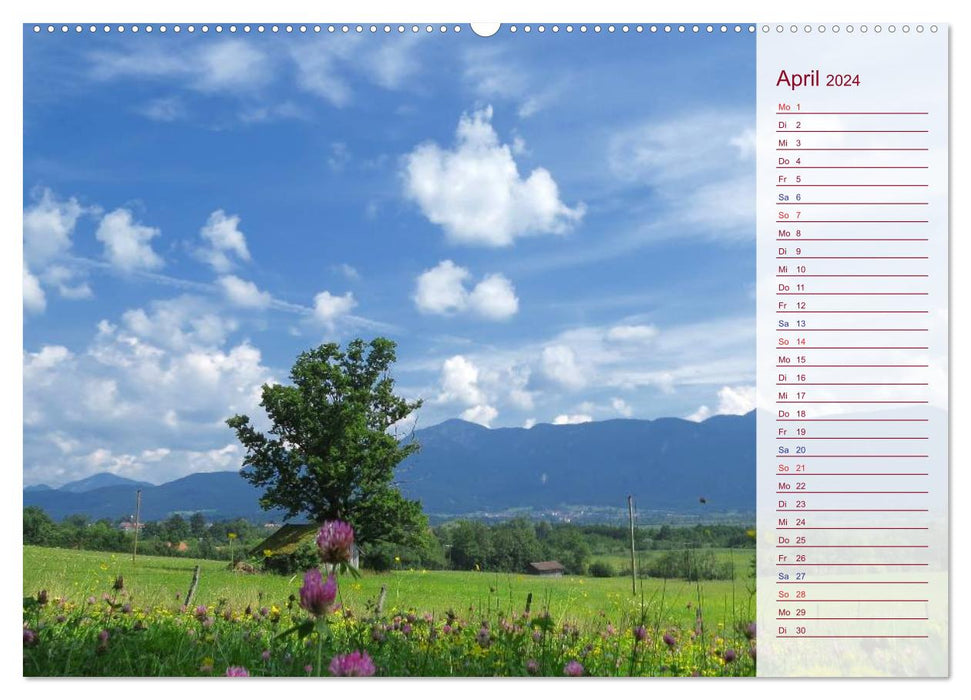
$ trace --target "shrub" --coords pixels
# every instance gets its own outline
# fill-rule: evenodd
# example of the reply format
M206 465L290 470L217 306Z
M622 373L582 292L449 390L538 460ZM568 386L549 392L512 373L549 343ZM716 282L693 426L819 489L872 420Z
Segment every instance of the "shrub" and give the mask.
M589 572L591 576L599 578L608 578L616 576L616 569L608 562L599 560L592 563L589 567Z
M685 549L667 551L649 562L643 570L646 575L657 578L678 578L690 581L709 580L726 580L732 578L732 568L730 564L718 562L713 552L707 550Z
M392 569L394 562L394 554L392 546L383 544L378 544L368 548L362 558L362 567L377 572L386 572Z

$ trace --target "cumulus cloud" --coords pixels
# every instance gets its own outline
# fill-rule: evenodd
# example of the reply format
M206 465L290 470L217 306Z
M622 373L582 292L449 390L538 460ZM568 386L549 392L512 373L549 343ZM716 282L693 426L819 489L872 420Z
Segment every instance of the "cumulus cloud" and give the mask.
M198 257L210 265L218 272L226 272L233 268L235 261L250 261L250 255L244 233L239 229L240 217L236 215L228 216L221 208L211 213L206 223L200 231L200 235L207 245L196 251Z
M29 380L40 385L50 385L49 372L63 365L72 359L73 355L67 347L58 345L46 345L36 352L25 352L23 370L25 384Z
M556 416L553 420L553 425L572 425L590 422L594 419L590 415L584 414L561 414Z
M464 420L471 422L476 423L485 427L491 427L491 423L498 415L498 410L489 405L477 405L464 410L460 417Z
M439 263L436 267L426 270L417 278L416 289L413 299L420 312L435 314L449 314L464 310L468 303L468 293L465 287L465 280L471 276L468 270L455 264L450 259Z
M546 339L461 351L462 364L473 393L460 403L456 391L442 392L439 382L435 384L436 406L428 409L442 414L450 400L462 405L452 414L478 404L496 406L504 422L519 421L530 415L588 415L598 418L659 415L652 407L659 394L677 395L682 405L708 404L707 414L745 411L750 391L743 389L753 383L752 354L754 331L749 317L722 318L657 328L643 323L639 317L630 317L619 323L571 328ZM440 373L445 358L419 363L414 370ZM574 403L581 389L587 402ZM722 391L719 406L719 389L727 386L731 391Z
M84 273L80 270L62 265L50 265L44 272L42 278L45 284L55 287L62 298L73 300L89 299L93 297L93 292L87 282L83 279Z
M50 189L43 189L34 203L25 209L23 214L24 258L32 265L40 266L67 252L72 244L72 237L78 218L86 211L74 197L60 201Z
M336 296L325 290L317 294L314 299L314 306L313 315L316 320L326 325L331 326L340 318L347 315L357 304L351 291L340 296Z
M214 318L205 320L190 312L193 308L185 299L160 302L152 310L132 310L116 323L102 321L90 342L75 353L64 346L48 345L24 354L25 480L55 483L114 468L124 475L163 481L197 471L238 468L241 456L233 450L223 452L227 439L224 418L239 411L262 421L259 406L261 384L274 381L271 371L263 364L260 350L246 342L230 345L224 333L213 330Z
M23 269L23 307L25 311L32 313L42 313L46 307L46 296L36 277L31 274L25 265Z
M705 420L713 415L743 415L755 409L756 405L756 386L738 386L734 387L724 386L718 392L719 401L717 410L713 411L706 405L700 406L698 410L685 418L689 420L699 422Z
M446 259L433 268L424 271L416 280L416 289L413 299L419 312L432 314L449 315L468 310L475 315L491 320L503 320L517 314L519 301L512 283L501 274L486 275L470 292L466 287L466 282L471 276L470 271Z
M457 130L455 147L449 151L432 142L420 145L404 158L405 194L417 203L423 213L431 222L441 226L452 242L495 247L511 245L517 237L535 234L563 234L583 217L583 204L570 208L560 200L558 187L549 171L541 167L535 169L525 178L521 177L510 146L501 143L491 123L492 107L461 116Z
M620 415L628 418L633 415L633 409L624 399L617 397L611 398L611 407Z
M268 307L272 301L272 296L267 292L259 290L255 283L240 278L233 275L227 275L219 278L218 283L226 299L233 305L245 308L258 309L263 309Z
M131 211L120 207L103 217L94 235L104 246L105 257L115 267L123 271L150 270L163 267L163 260L154 251L151 246L151 240L160 234L159 229L143 225L135 222Z
M718 413L722 414L743 415L755 409L756 405L756 386L742 386L732 387L726 386L718 391L719 402Z
M123 332L140 339L148 341L154 346L174 350L185 350L191 348L212 348L221 346L237 327L236 321L222 313L208 302L198 297L186 295L176 298L152 301L145 307L126 310L121 316ZM117 344L97 344L92 351L99 353L99 360L105 364L124 361L125 354L115 357L104 353L115 353ZM103 320L99 327L99 335L104 336L115 333L115 326ZM143 348L148 352L149 344Z
M582 388L586 383L586 379L582 370L577 362L575 353L571 348L565 345L551 345L543 348L541 360L543 373L550 379L564 387L571 389Z
M460 354L446 359L442 365L440 378L441 390L437 400L441 402L458 402L471 406L485 403L485 394L479 386L479 370L475 363Z
M472 291L469 297L470 308L477 314L485 318L493 320L502 320L515 315L518 310L518 300L512 283L501 274L492 274L486 276Z
M712 416L711 409L706 405L702 405L693 413L685 417L687 420L695 422L701 422Z
M530 418L525 421L524 422L522 427L527 430L530 429L536 425L537 421L533 418Z

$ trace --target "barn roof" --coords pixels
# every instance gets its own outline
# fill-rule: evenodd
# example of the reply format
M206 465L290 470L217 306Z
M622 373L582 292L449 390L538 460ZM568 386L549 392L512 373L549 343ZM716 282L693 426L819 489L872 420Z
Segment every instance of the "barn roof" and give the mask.
M542 572L560 571L564 571L565 567L560 563L556 561L543 561L541 562L530 562L529 566L533 568L534 570Z
M312 537L320 527L315 523L293 523L283 525L263 541L250 550L250 556L263 556L268 549L273 555L282 554L291 554L305 541Z

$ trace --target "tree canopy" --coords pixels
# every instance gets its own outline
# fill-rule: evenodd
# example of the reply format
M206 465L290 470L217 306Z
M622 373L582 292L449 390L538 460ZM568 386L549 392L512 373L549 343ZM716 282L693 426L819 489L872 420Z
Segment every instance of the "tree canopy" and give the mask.
M337 343L324 344L299 355L290 373L291 385L264 384L261 404L272 426L266 434L255 429L246 415L236 415L226 421L246 450L241 473L249 482L265 490L260 502L264 509L282 508L289 518L304 514L318 523L337 518L351 523L362 542L388 541L406 543L427 527L419 502L405 499L394 482L396 465L420 448L414 440L402 442L389 429L421 406L421 401L410 402L396 395L390 369L396 359L395 342L379 337L367 343L359 338L348 343L343 352Z

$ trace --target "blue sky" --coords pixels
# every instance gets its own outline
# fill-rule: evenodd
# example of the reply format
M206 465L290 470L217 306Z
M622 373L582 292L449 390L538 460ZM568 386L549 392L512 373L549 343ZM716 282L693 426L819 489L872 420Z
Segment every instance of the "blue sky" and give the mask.
M24 482L57 484L104 470L159 483L191 472L238 468L242 454L222 420L238 411L258 417L259 386L284 379L297 353L322 342L387 335L400 345L396 376L401 394L424 398L418 428L458 416L493 427L620 418L691 417L747 412L754 398L754 37L747 35L521 33L478 38L466 29L458 34L145 34L24 34Z

